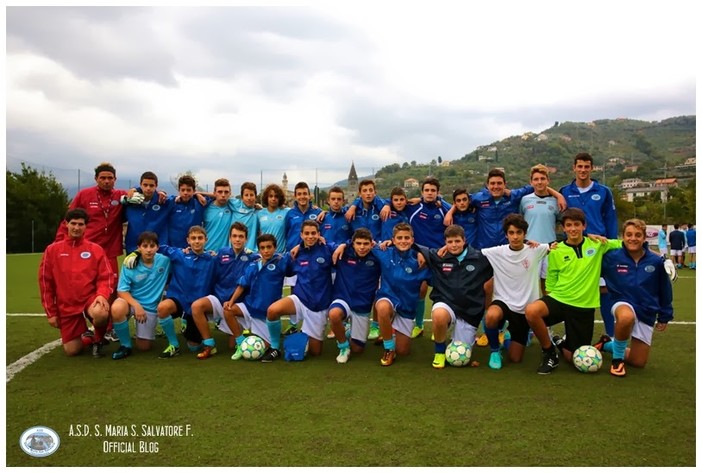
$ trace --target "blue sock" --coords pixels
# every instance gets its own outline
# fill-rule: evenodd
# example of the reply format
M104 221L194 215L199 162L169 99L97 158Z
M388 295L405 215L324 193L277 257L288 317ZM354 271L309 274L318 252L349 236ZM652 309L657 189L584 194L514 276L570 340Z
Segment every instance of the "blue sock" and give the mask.
M602 350L604 352L612 353L613 351L613 342L611 341L604 343Z
M113 322L113 327L120 341L120 345L131 348L132 346L131 338L129 330L129 325L128 320L124 320L124 321L116 323Z
M612 307L613 303L610 293L600 293L600 307L601 317L603 321L605 326L605 333L611 337L615 336L614 335L614 317L611 312Z
M204 339L202 343L203 343L204 346L214 347L215 345L215 340L212 338L207 338L209 339Z
M236 338L236 342L237 346L241 346L246 337L243 334L237 337Z
M445 341L440 343L439 342L435 342L435 353L440 354L444 354L446 350L446 343Z
M279 349L280 347L281 326L282 326L280 319L273 321L267 320L266 324L269 331L270 339L271 339L270 344L272 349Z
M175 330L174 322L172 317L169 316L165 318L159 318L159 324L162 328L168 340L169 344L175 347L179 347L179 344Z
M350 347L349 340L347 339L344 343L337 342L337 346L339 349L340 350L345 349L349 349Z
M487 336L490 348L492 351L496 351L500 349L499 334L499 328L485 328L485 333Z
M417 304L415 316L415 326L423 330L424 323L425 301L425 299L420 299Z
M383 343L384 349L389 350L395 350L395 338L394 336L389 340L383 340Z
M625 352L627 345L627 340L620 340L614 339L612 343L613 347L612 352L612 359L625 359Z

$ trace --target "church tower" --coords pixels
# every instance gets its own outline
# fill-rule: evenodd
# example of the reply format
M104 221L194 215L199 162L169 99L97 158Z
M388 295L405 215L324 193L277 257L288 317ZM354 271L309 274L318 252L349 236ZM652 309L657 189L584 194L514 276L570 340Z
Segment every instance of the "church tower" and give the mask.
M346 199L347 203L351 203L358 195L358 178L354 163L352 160L352 163L347 181L347 188L345 194Z

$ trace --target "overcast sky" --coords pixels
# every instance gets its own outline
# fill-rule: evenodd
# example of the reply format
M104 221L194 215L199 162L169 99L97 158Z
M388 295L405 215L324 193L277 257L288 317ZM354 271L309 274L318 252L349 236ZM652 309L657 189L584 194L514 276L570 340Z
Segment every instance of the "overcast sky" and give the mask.
M699 62L694 2L613 2L511 1L447 3L359 3L346 1L333 7L222 7L216 8L8 7L6 11L6 146L9 169L21 161L44 166L65 181L82 172L82 186L92 185L92 169L101 161L111 161L118 169L118 187L125 187L147 169L156 172L170 193L169 178L187 169L195 172L202 186L227 176L237 190L243 180L279 182L284 171L292 184L300 180L327 185L346 177L352 160L361 176L387 165L414 161L427 164L432 158L457 159L479 146L527 131L539 132L557 121L585 121L622 117L651 120L695 114L696 69Z

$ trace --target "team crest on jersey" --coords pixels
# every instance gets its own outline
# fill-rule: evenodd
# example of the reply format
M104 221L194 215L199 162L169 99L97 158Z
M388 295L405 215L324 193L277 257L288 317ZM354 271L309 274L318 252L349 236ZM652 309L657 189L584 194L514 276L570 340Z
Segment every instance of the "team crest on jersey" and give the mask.
M409 267L406 267L405 270L405 272L409 274L413 273L413 269Z
M157 271L160 275L161 274L165 272L165 268L161 267L160 268L159 267Z
M345 224L341 226L342 230L349 230L349 225L347 224Z
M120 205L118 200L112 200L110 203L111 206L115 206Z
M81 252L80 257L83 259L87 259L91 257L92 256L90 252L86 251L85 252Z
M440 214L435 214L434 217L434 219L442 219L442 215Z
M196 213L195 212L195 209L191 209L190 212L192 214Z
M370 266L371 267L375 265L375 262L372 260L367 260L365 263L366 266Z
M588 248L585 252L585 256L591 257L591 256L595 255L596 251L594 248Z
M374 213L371 217L371 219L377 221L379 219L379 215L375 214Z
M648 273L653 273L655 271L655 267L652 265L648 265L643 269Z
M601 196L599 194L596 194L592 195L591 199L595 201L597 201L601 199Z
M524 259L521 263L523 267L527 270L529 269L530 265L530 263L528 259Z
M270 271L272 271L276 269L276 265L272 263L270 264L269 264L265 267Z
M316 220L318 216L318 215L311 214L309 217L310 220Z
M277 215L275 218L278 220L281 220L285 217L282 215Z
M476 269L474 265L470 265L470 264L466 266L466 270L470 272L475 271L475 269Z
M245 254L240 257L240 261L241 261L245 262L249 260L249 257Z
M161 208L161 206L157 204L155 205L153 205L152 208L153 211L159 211Z
M317 263L320 264L324 264L326 260L325 259L324 257L318 257L316 260Z

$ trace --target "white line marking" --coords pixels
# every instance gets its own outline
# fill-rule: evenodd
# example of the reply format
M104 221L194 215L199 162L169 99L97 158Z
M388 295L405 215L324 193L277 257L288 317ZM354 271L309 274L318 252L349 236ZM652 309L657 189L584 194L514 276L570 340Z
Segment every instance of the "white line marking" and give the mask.
M7 366L6 375L6 383L8 383L12 380L14 376L33 363L41 357L62 344L61 338L56 340L48 343L11 364Z

